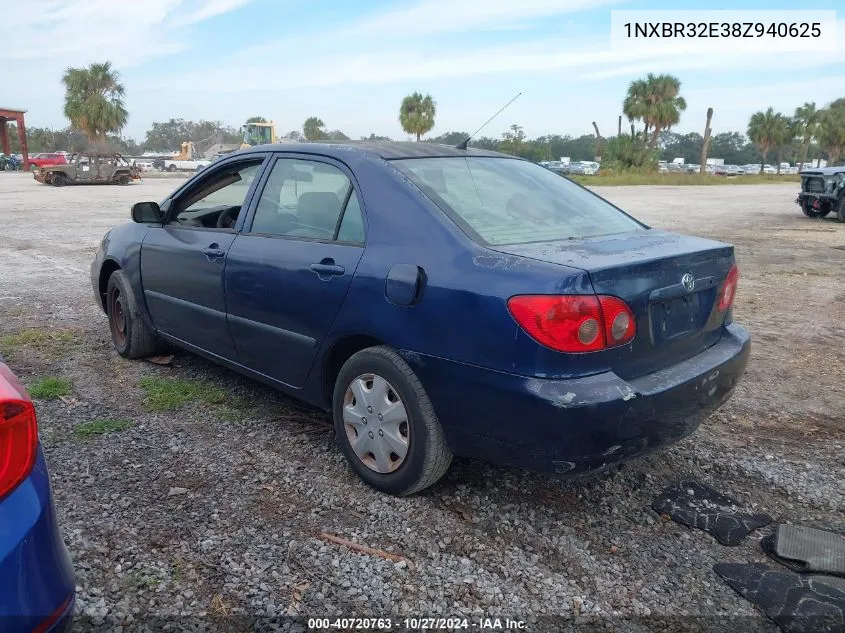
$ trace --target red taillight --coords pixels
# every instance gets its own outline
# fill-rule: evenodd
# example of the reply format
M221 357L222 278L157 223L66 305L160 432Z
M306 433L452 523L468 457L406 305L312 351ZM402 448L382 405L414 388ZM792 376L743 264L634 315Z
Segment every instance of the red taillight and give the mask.
M633 339L636 331L634 315L626 303L617 297L609 296L598 296L604 319L604 328L608 347L624 344Z
M508 302L509 310L519 325L533 338L543 345L560 352L592 352L623 344L633 339L636 329L634 315L624 301L615 297L588 295L521 295L512 297Z
M736 292L739 279L739 273L737 265L733 265L721 287L719 293L718 310L722 312L726 311L732 307Z
M35 462L37 451L37 428L35 411L31 401L5 366L0 362L0 498L4 497L21 483L31 471Z

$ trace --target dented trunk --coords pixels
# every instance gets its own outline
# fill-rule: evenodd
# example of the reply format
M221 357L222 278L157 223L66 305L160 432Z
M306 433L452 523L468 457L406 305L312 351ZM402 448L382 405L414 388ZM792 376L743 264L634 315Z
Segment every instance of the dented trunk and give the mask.
M498 251L580 269L588 273L596 294L616 296L624 300L634 312L637 330L635 338L630 344L579 357L579 366L587 361L593 371L611 369L622 378L631 379L657 371L693 357L719 341L726 315L717 310L719 290L734 262L733 246L721 242L659 231L654 229L594 238L502 246L496 247ZM550 351L536 355L534 371L539 375L567 375L566 366L572 362L566 355Z

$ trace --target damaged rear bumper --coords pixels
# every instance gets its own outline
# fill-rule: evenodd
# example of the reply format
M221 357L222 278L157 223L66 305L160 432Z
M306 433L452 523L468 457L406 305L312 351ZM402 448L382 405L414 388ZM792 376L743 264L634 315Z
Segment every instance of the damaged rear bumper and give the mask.
M421 380L432 401L451 449L455 454L528 469L566 474L598 469L648 453L679 440L693 432L705 418L728 399L747 366L750 350L750 335L744 327L732 324L727 326L719 343L692 358L650 375L627 381L610 372L574 379L542 379L503 373L411 353L403 354Z

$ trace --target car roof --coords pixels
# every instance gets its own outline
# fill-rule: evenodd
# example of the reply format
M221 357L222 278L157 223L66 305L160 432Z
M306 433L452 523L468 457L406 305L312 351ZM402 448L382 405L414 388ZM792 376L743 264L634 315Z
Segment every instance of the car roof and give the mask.
M351 152L378 157L387 160L418 158L484 156L492 157L511 158L515 157L497 152L468 147L465 151L454 146L425 142L373 141L343 141L341 142L314 142L265 144L242 150L243 153L268 151L298 153L312 153L338 157L347 155Z
M800 174L825 175L832 175L845 172L845 166L832 166L834 167L812 168L805 168L801 170Z

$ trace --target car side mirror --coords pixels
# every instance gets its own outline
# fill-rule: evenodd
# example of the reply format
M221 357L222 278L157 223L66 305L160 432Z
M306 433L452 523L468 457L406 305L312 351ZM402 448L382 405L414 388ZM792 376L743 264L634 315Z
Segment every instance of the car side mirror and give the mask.
M159 224L163 222L163 214L157 202L141 202L133 205L131 211L131 216L133 221L139 223L157 223Z

